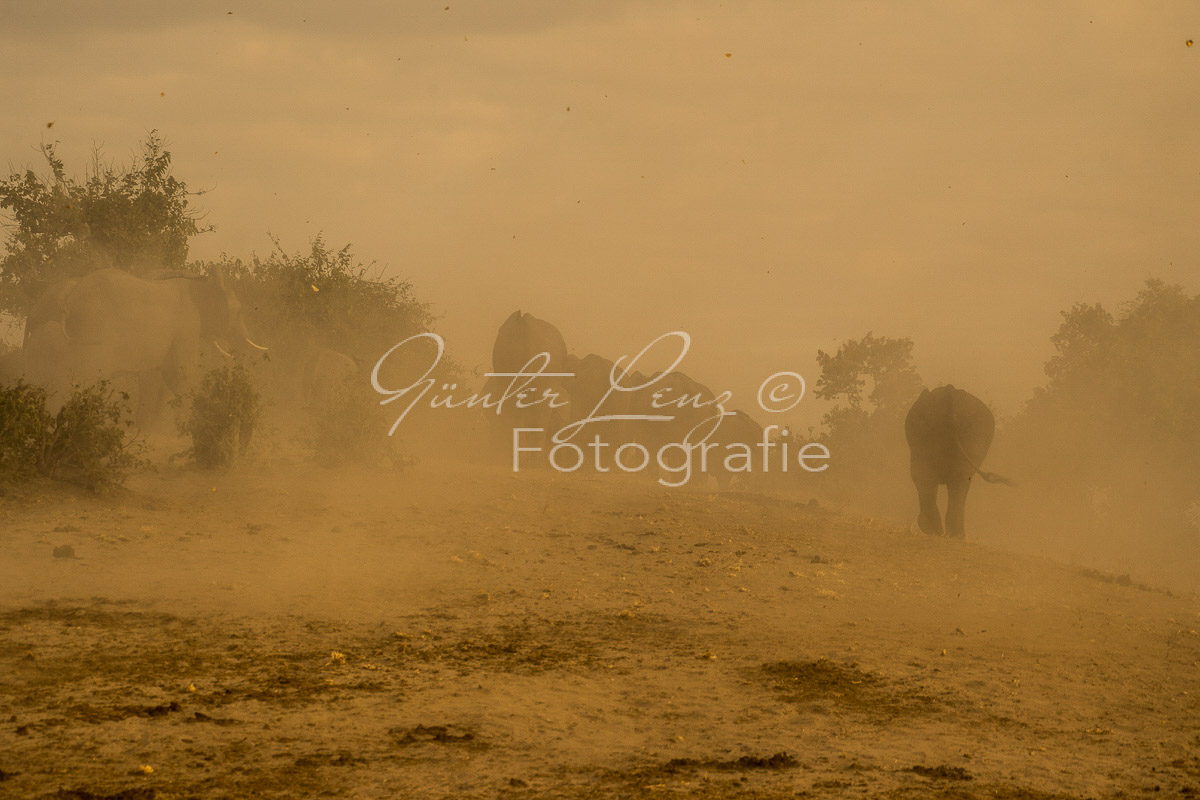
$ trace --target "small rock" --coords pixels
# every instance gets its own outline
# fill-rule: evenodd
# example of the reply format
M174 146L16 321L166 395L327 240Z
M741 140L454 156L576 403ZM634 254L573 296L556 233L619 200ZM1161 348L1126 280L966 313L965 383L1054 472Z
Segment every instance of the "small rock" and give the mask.
M76 555L73 546L69 545L62 545L53 549L53 556L56 558L76 558Z

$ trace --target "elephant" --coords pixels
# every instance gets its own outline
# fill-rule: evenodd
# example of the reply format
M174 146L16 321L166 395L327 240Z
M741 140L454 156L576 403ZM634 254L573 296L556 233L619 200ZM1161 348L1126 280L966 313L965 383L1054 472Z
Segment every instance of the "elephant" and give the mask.
M905 434L910 450L910 475L918 491L919 509L918 525L924 533L965 538L965 503L971 479L977 474L987 482L1014 485L1009 479L979 469L992 443L995 426L994 416L988 407L976 397L950 384L931 390L925 389L909 410L905 420ZM937 500L938 487L941 483L947 485L948 499L944 532Z
M517 427L541 429L542 434L529 434L522 438L522 446L541 446L548 449L551 436L568 420L567 406L560 405L570 397L567 382L559 377L545 377L531 382L525 388L529 403L549 390L557 394L556 409L547 400L519 409L516 397L507 398L498 412L496 407L484 409L489 416L495 445L506 452L511 452L513 431ZM548 357L541 370L547 373L563 373L568 350L562 334L553 324L518 310L509 316L499 329L493 348L492 366L495 373L519 373L534 356L545 353ZM497 402L510 385L522 385L524 379L493 375L483 389Z
M263 352L268 349L251 341L242 318L240 303L219 270L207 277L180 273L164 273L161 277L143 278L117 269L105 269L55 284L31 309L23 345L25 368L32 381L47 387L61 402L71 385L134 376L138 383L138 416L143 421L152 416L163 388L181 397L193 380L201 360L209 345L228 358L243 342Z
M23 344L28 342L33 332L47 323L55 322L61 325L65 323L65 299L79 282L79 278L68 278L52 284L30 308L26 316Z
M15 348L0 352L0 387L10 387L16 384L23 376L23 356L20 348Z
M564 371L573 375L567 379L570 388L571 404L570 416L572 420L583 418L592 412L610 390L613 361L595 354L589 354L581 358L569 353L564 359ZM610 412L607 405L598 412L604 414ZM608 403L615 399L610 396Z
M563 370L572 375L566 379L570 402L567 409L569 421L574 422L588 417L621 416L629 414L630 393L611 390L612 384L614 363L606 358L593 353L580 358L572 354L565 357ZM590 422L582 426L574 439L578 443L592 442L597 435L608 446L615 447L629 440L628 421L619 419ZM640 374L634 373L624 379L623 383L635 383L646 380Z
M635 442L653 451L667 444L683 444L686 438L691 443L709 433L715 425L715 418L718 413L711 404L715 396L711 390L679 370L668 373L655 373L647 377L635 373L624 379L624 385L639 388L627 393L624 413L641 416L660 416L673 417L668 420L630 420L625 423L623 434L627 441ZM698 433L691 433L697 424L708 422Z
M494 370L498 372L517 372L535 355L544 352L550 355L545 371L560 372L567 355L567 348L561 332L553 324L517 310L507 318L499 330L494 344L492 361Z
M713 475L720 490L728 490L735 479L743 490L752 488L762 481L763 473L761 468L756 469L759 446L763 440L763 427L746 412L739 409L725 414L716 430L707 442L722 446L712 452L707 468L708 474ZM732 471L726 467L726 459L731 457L732 464L739 468L748 458L749 470ZM745 449L728 447L731 445L744 445Z
M703 484L706 473L700 470L700 457L695 448L702 443L718 443L738 425L736 421L728 422L730 427L722 434L719 426L727 424L728 417L718 420L722 412L716 405L717 396L712 390L679 370L666 373L655 373L648 377L634 373L623 381L624 385L641 387L628 393L623 413L639 416L671 417L668 419L631 419L622 424L620 436L624 441L636 443L654 454L671 445L672 449L665 457L670 469L683 469L685 456L677 447L690 446L692 470L688 484ZM707 472L722 481L722 468L709 460ZM647 477L665 476L668 468L646 470Z

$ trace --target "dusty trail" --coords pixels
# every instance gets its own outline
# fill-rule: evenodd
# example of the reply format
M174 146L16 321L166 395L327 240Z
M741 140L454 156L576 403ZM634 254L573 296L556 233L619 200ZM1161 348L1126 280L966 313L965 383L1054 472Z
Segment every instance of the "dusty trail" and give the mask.
M0 508L0 795L79 797L510 797L703 796L1078 797L1200 794L1200 607L1195 598L1106 581L1075 568L864 523L794 502L747 494L670 490L632 481L457 469L378 476L280 468L275 474L171 472L137 479L128 495L105 501L59 492ZM72 545L76 559L50 555L60 545Z

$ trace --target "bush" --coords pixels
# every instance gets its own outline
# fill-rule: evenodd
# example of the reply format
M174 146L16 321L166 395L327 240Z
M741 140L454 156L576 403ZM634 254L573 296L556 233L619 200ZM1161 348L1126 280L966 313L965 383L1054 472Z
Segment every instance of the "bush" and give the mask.
M45 409L46 391L19 381L14 387L0 387L0 487L23 483L38 473L43 449L52 429L53 419Z
M345 354L364 364L371 364L398 342L414 334L431 330L434 320L428 304L418 301L409 282L393 277L385 277L374 263L363 264L348 245L335 250L318 235L305 252L287 253L276 240L274 250L266 258L255 255L247 262L225 257L218 263L248 313L252 331L263 331L264 343L270 345L273 368L260 388L279 405L288 405L308 391L301 380L305 367L322 348ZM392 384L425 365L408 351L390 358L383 378ZM450 357L442 358L435 377L451 383L463 371Z
M326 466L334 466L349 462L369 460L382 454L383 439L376 415L369 413L377 403L377 396L360 376L352 375L333 386L312 404L312 444L316 460Z
M102 161L99 150L82 179L68 174L52 143L40 147L49 168L49 175L39 175L30 168L0 180L0 208L13 221L0 261L0 310L23 315L48 287L64 278L81 276L99 268L114 267L140 274L149 270L182 268L187 261L188 239L212 228L200 225L197 213L189 207L189 198L197 195L171 173L171 154L157 132L151 131L142 145L141 159L121 168Z
M119 402L105 380L85 388L76 387L70 397L57 414L42 454L42 471L49 477L74 483L94 491L114 488L121 485L130 473L147 469L148 463L140 457L143 448L139 440L126 441L128 421L122 422L122 417L127 415L129 395L121 392Z
M130 474L148 468L148 463L140 457L142 445L138 440L129 440L121 418L128 409L123 403L128 397L122 394L117 401L106 381L84 388L77 387L56 415L46 412L46 391L19 381L14 387L0 387L0 486L10 486L28 481L38 474L80 485L92 491L102 491L120 486Z
M219 264L245 307L254 309L255 324L271 332L274 347L305 354L323 346L372 361L401 339L418 332L430 330L433 320L428 305L416 300L411 283L394 278L384 278L376 265L360 263L347 245L338 250L330 248L319 234L311 243L308 253L289 254L275 241L275 249L266 259L255 255L248 263L226 258Z
M309 442L312 446L314 459L323 466L334 467L350 463L371 464L382 461L401 471L415 464L416 458L404 455L397 440L386 435L391 419L379 405L379 397L363 375L349 375L310 402L308 409L311 419Z
M834 402L823 418L823 431L819 440L829 448L833 461L829 470L816 477L814 485L826 499L837 505L852 507L859 511L900 516L912 501L912 489L908 477L908 449L904 434L904 420L909 408L922 389L922 382L913 365L913 341L906 338L876 337L869 331L862 339L845 341L833 355L818 350L817 361L822 371L815 390L816 398Z
M200 467L213 468L231 465L237 456L245 452L252 439L260 418L260 397L247 371L240 365L222 367L209 371L198 388L189 395L190 407L188 415L179 425L180 432L191 437L192 443L189 455Z

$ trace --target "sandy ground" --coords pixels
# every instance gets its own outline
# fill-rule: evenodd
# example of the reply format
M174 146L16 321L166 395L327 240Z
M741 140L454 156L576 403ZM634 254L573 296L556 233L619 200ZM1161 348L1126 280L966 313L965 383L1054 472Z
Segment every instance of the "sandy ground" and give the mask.
M53 487L0 507L0 796L25 798L424 797L1200 797L1200 601L1077 568L838 516L797 499L662 488L635 480L432 467L398 474L280 466L266 474L246 468L219 475L169 470L136 478L122 496L100 499ZM70 545L75 557L54 557L54 548Z

